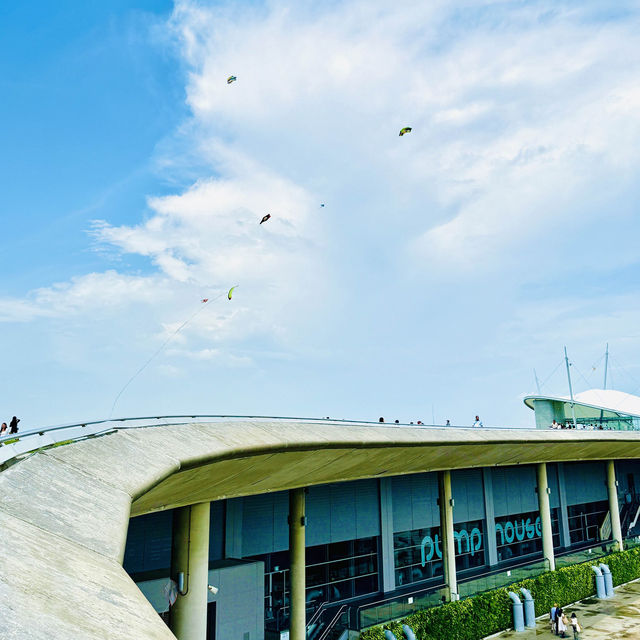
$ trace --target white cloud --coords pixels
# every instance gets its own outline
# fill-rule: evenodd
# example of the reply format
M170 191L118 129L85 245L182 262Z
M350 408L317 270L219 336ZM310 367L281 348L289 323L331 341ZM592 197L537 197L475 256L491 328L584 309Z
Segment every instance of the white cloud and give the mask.
M563 339L546 324L522 320L524 283L545 284L577 274L587 266L600 275L638 263L635 242L640 225L623 205L635 195L640 147L640 52L636 40L640 22L635 11L615 20L571 3L399 2L266 3L258 6L179 0L169 24L186 69L186 100L192 115L175 137L207 167L189 188L169 196L148 196L147 211L125 225L96 220L92 233L98 246L120 254L119 269L84 275L0 303L0 320L27 321L39 318L86 318L98 311L106 317L118 308L125 315L144 305L147 331L157 345L171 336L204 297L212 298L240 284L232 303L223 298L196 315L174 338L166 354L186 367L207 364L258 370L264 353L285 362L292 354L337 355L351 365L377 339L393 352L393 339L412 353L436 338L443 350L458 349L462 339L470 349L501 351L534 334L545 344ZM582 323L556 323L567 331L587 331L582 342L603 334L611 319L587 304ZM501 307L469 327L464 322L466 307L485 307L487 297ZM459 325L441 326L431 310L439 306L461 311ZM625 321L614 330L623 333L638 311L625 296L606 301L623 305ZM167 144L158 164L170 169L181 161ZM122 266L127 256L138 259L139 272ZM505 334L487 338L498 317ZM398 137L402 126L414 127L410 135ZM265 225L257 224L266 212L273 216ZM239 78L230 86L225 81L231 73Z
M73 317L79 314L86 316L97 314L110 309L119 311L125 307L135 305L153 305L165 303L171 298L172 291L168 280L157 276L131 276L110 270L103 273L93 273L72 278L69 282L57 283L50 287L44 287L31 292L26 299L5 299L0 301L0 321L11 322L26 322L39 318L50 318Z

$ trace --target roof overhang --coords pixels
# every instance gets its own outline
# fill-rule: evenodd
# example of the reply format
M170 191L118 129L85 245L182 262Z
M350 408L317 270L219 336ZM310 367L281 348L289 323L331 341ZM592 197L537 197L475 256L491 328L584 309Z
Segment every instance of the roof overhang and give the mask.
M591 390L574 395L573 402L569 396L527 395L523 400L526 406L535 410L535 401L549 401L558 402L574 406L578 405L594 409L600 411L605 411L617 414L621 416L628 417L640 418L640 398L619 392L612 392L605 390Z

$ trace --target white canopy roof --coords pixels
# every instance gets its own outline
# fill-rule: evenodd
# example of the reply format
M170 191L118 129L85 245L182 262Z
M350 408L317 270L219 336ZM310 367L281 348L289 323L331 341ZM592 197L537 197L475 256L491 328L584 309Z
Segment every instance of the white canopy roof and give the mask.
M627 416L640 417L640 397L616 390L592 389L574 395L574 404L577 404L601 410L610 411ZM571 403L571 398L567 396L556 396L531 395L524 398L525 403L529 408L534 409L534 400L547 400Z

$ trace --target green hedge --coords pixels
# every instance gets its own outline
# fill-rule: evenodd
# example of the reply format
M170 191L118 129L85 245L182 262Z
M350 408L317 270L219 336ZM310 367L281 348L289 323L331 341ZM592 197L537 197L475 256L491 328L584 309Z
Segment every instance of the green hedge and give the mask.
M402 624L406 623L414 630L417 640L478 640L512 626L511 606L508 591L519 593L521 586L531 591L536 607L536 615L541 615L549 611L554 603L563 606L586 598L595 594L594 573L590 566L602 562L610 566L615 586L640 577L640 547L626 551L613 553L593 561L566 567L515 583L507 587L484 593L461 601L449 603L417 612L402 620L367 629L360 634L360 640L385 640L384 629L390 629L398 640L403 640Z

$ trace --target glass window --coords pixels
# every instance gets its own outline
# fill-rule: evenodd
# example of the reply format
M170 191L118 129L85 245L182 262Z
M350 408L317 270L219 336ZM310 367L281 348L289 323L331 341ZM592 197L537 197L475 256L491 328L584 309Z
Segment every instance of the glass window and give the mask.
M458 572L479 567L485 565L484 538L483 531L485 522L478 520L454 525L454 532L456 560L456 568Z
M394 533L394 555L396 582L398 587L420 581L434 578L443 575L442 546L439 527ZM479 520L462 523L457 523L454 528L456 562L457 570L462 571L485 565L484 522Z
M442 563L442 557L439 527L394 533L394 555L396 586L398 587L418 581L435 577L443 574Z
M306 601L310 612L322 602L343 600L357 596L378 592L378 541L377 537L315 546L306 548ZM261 560L265 563L265 619L267 623L283 625L288 617L289 601L289 552L285 551L261 556L256 556L248 559Z
M570 541L572 545L582 543L599 541L601 538L600 530L604 522L609 511L609 506L607 501L601 501L576 505L572 505L568 507L568 514Z
M511 559L542 553L542 530L541 519L538 511L505 516L495 520L495 532L498 562L507 561Z

